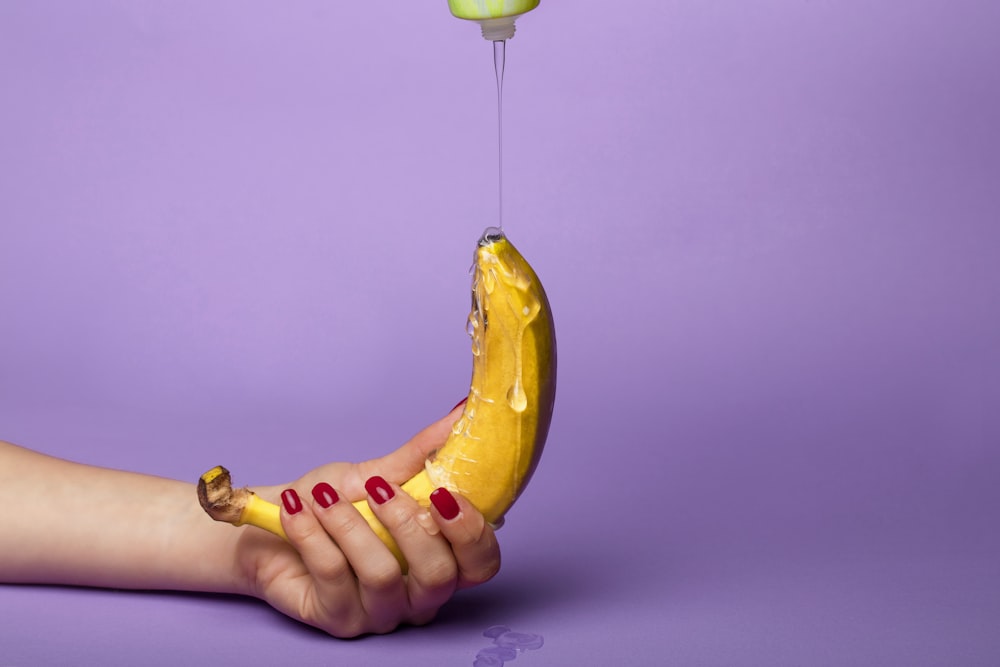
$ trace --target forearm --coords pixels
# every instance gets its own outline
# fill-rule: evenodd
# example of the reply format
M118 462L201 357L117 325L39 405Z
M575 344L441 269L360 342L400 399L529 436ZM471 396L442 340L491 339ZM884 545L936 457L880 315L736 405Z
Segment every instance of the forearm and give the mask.
M248 594L247 579L237 556L238 531L211 521L199 507L193 484L133 473L106 469L59 460L0 441L0 561L0 582L48 583L125 588L191 590Z

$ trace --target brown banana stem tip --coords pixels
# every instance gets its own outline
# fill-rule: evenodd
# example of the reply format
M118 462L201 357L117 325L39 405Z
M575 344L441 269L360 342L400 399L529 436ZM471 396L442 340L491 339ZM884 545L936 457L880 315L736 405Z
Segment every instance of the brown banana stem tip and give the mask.
M215 520L234 524L239 521L248 501L249 496L253 492L246 488L233 489L230 472L222 466L218 466L202 475L199 480L197 491L200 504L209 516Z

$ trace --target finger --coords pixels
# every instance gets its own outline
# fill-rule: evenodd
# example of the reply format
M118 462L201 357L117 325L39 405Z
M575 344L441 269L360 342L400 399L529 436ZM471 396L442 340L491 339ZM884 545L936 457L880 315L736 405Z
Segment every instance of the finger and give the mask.
M294 614L302 616L305 621L340 636L352 636L361 630L354 627L361 615L362 604L351 565L315 512L315 504L306 503L294 489L287 489L281 494L282 506L281 521L289 541L297 551L309 575L311 587L301 592Z
M450 543L458 568L458 589L477 585L489 580L499 571L501 562L499 545L494 532L480 512L467 499L440 487L430 494L432 515L440 528L442 534Z
M369 489L372 511L394 539L408 565L406 584L410 610L408 621L415 623L429 622L442 605L451 597L457 585L458 569L450 544L441 536L427 510L423 508L409 495L379 477L372 477L366 485ZM430 533L424 526L429 523L433 529Z
M355 468L355 476L351 481L352 487L345 489L349 491L359 490L355 497L362 495L360 491L364 482L375 475L379 475L395 483L401 483L422 469L427 458L433 451L443 446L450 434L452 426L461 414L464 404L464 400L456 405L442 418L425 428L415 435L406 443L388 455L360 463Z
M323 526L339 547L353 571L361 606L369 620L370 632L387 632L396 627L408 612L408 602L406 586L401 567L396 558L358 510L349 502L338 497L331 502L323 499L324 484L320 483L312 490L316 504L315 511ZM389 496L397 493L383 480Z

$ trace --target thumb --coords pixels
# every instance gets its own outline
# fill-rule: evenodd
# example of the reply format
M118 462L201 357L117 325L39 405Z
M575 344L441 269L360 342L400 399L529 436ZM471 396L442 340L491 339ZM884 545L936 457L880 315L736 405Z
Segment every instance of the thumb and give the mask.
M399 484L409 479L422 468L427 457L435 450L443 446L450 434L453 425L463 411L465 401L463 400L451 409L447 415L424 428L399 448L384 456L359 463L356 468L359 477L358 482L363 485L364 481L377 474L392 482Z

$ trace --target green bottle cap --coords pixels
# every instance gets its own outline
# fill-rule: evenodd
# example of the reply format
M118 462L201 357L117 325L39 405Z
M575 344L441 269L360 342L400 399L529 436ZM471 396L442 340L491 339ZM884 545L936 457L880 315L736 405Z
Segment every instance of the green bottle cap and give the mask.
M513 36L515 29L514 22L516 17L529 11L538 6L540 0L449 0L449 6L453 15L459 18L480 22L484 39L495 41L506 40Z
M527 12L537 7L540 0L448 0L451 11L455 17L471 20L478 20L516 16Z

